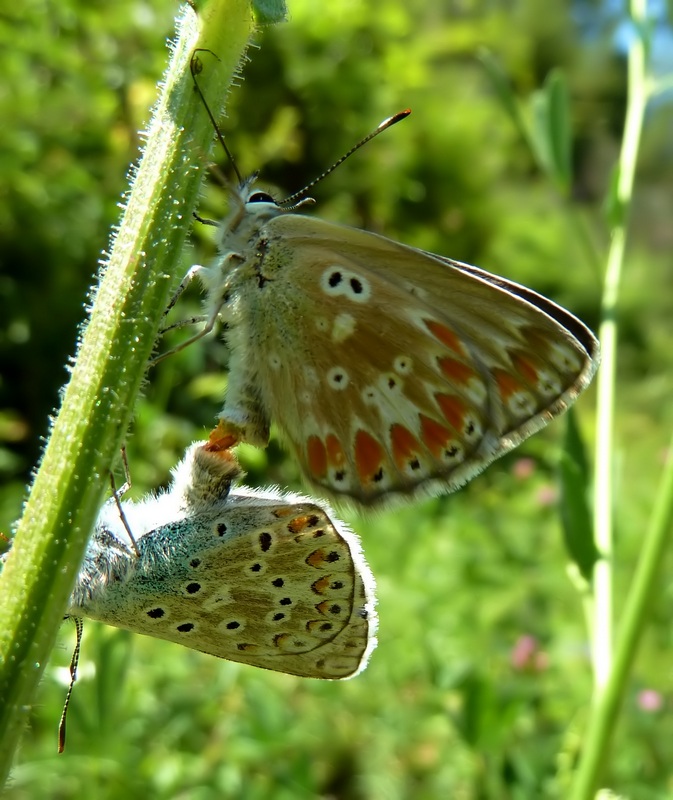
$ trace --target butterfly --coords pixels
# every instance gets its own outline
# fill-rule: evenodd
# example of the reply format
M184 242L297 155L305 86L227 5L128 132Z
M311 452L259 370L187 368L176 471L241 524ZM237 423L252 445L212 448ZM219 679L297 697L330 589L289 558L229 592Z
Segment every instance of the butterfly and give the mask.
M172 642L225 659L303 677L343 680L363 670L376 643L375 580L362 554L357 537L325 506L301 495L231 485L242 477L240 468L230 448L231 439L212 436L210 442L192 444L175 470L169 490L137 502L123 501L120 509L114 497L101 510L65 613L77 619L84 617Z
M219 319L230 354L228 386L219 429L260 448L268 444L271 421L275 423L309 483L329 496L371 507L391 499L454 491L568 408L591 381L599 362L599 343L591 331L571 313L531 290L462 262L414 248L376 234L297 213L294 202L317 181L281 203L255 187L256 175L231 190L231 212L218 226L219 256L211 265L191 268L207 291L205 328L188 343L210 331ZM408 114L408 110L383 122L363 143Z

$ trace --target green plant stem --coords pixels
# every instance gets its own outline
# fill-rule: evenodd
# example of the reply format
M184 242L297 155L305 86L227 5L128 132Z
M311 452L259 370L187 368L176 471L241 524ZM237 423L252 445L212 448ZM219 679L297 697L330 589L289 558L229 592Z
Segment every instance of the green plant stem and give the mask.
M617 313L629 215L638 153L647 99L645 22L646 18L646 0L631 0L630 11L635 32L628 53L627 103L624 134L613 201L614 220L605 278L600 331L602 365L598 377L597 406L596 471L594 485L594 534L599 557L594 567L593 591L592 657L595 685L587 732L584 737L581 758L572 789L572 800L591 800L598 785L641 632L644 625L651 592L667 541L673 507L673 463L669 460L634 580L627 596L616 654L613 659L613 533L614 527L613 440L618 332Z
M213 141L213 129L193 87L189 66L194 48L207 48L216 54L201 77L214 113L219 113L253 30L249 0L211 0L199 4L199 13L187 7L178 22L178 34L147 135L142 161L136 170L124 214L99 283L88 324L79 344L77 358L9 555L0 578L0 786L6 778L36 688L52 646L108 480L109 467L119 453L167 302L182 270L180 256L205 169L205 159Z
M594 534L599 556L594 569L594 615L592 655L596 691L600 694L608 679L612 665L613 631L613 533L614 527L613 442L618 325L617 311L625 247L627 226L638 152L647 98L646 69L646 45L643 36L646 13L646 0L631 0L631 16L636 28L628 53L628 88L624 135L620 157L615 203L617 217L612 229L605 279L602 307L602 320L599 333L602 351L602 362L597 381L597 426L595 460L596 470L594 484Z
M572 800L591 800L594 796L622 702L652 596L657 589L659 572L673 527L673 437L669 445L667 459L657 498L634 577L624 607L614 661L606 686L593 705L588 727L583 739L583 752L573 788Z

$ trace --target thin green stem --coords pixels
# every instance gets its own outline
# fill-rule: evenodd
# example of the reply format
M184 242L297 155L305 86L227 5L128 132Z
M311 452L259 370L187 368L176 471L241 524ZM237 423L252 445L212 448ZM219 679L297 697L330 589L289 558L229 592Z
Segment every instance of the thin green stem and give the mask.
M602 351L602 362L597 381L597 426L595 460L596 468L594 484L594 528L596 545L600 555L595 566L593 580L595 601L592 656L596 690L600 693L608 679L612 664L613 632L613 530L614 526L613 439L618 331L617 312L626 238L626 231L633 188L636 164L647 98L646 69L646 44L642 37L646 12L646 0L631 0L631 15L636 28L628 53L628 98L615 201L617 219L613 226L606 270L599 335Z
M598 696L591 713L588 728L583 738L583 752L573 788L572 800L591 800L597 788L629 677L652 597L657 588L659 571L662 565L673 527L673 437L669 445L668 456L649 526L644 541L640 557L623 611L613 666L604 689Z
M595 690L579 766L573 783L572 800L592 800L598 786L639 640L645 621L652 589L667 541L673 515L673 458L667 465L634 580L627 597L616 653L613 658L613 532L614 526L613 441L618 333L617 314L630 206L632 197L637 159L647 100L646 45L646 0L631 0L630 11L634 29L628 55L627 103L624 135L612 205L614 217L606 270L599 337L602 348L602 366L598 376L597 405L596 473L594 483L594 529L599 558L594 568L593 583L594 594L592 656L595 684Z
M213 129L194 91L188 64L197 46L217 53L206 78L211 109L220 111L253 29L249 0L211 0L199 4L199 14L189 7L179 19L178 35L148 131L142 160L135 172L132 189L107 263L102 270L89 322L78 346L77 359L56 420L0 580L0 786L5 780L36 688L52 646L107 483L109 466L118 454L170 294L181 275L180 256L205 168L205 156L213 141Z

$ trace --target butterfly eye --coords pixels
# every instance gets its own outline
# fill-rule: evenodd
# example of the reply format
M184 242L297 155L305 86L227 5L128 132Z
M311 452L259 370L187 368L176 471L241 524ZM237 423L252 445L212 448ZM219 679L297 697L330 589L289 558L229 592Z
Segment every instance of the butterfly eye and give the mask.
M274 205L278 205L277 204L273 197L269 194L265 192L260 191L252 192L245 203L270 203Z

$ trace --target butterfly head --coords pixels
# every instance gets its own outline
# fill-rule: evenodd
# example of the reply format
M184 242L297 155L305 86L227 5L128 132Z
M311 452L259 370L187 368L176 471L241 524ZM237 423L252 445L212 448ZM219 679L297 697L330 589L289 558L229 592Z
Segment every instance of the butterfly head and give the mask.
M230 188L231 210L220 226L219 247L222 252L243 252L248 247L251 240L257 236L261 227L271 219L283 213L284 209L270 194L256 187L257 173L253 173L238 186Z

